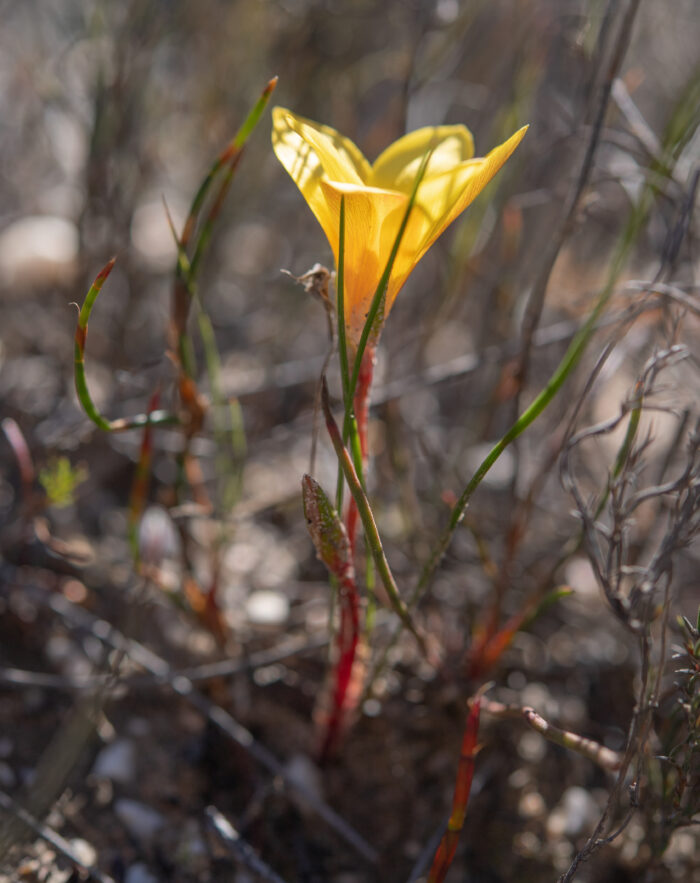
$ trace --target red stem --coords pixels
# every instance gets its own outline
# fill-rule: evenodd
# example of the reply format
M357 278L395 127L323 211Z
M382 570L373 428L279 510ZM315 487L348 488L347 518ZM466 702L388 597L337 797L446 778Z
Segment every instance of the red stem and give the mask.
M347 713L351 711L354 700L347 694L351 683L356 652L359 639L359 599L357 589L351 573L345 573L341 579L339 588L340 610L340 623L337 637L338 657L334 674L334 684L331 705L331 711L326 725L320 752L321 762L325 761L332 753L341 734Z
M334 682L330 713L325 729L320 754L322 761L329 757L338 741L347 716L352 710L357 699L351 688L358 644L360 639L360 610L359 595L355 581L345 573L340 580L339 592L340 608L340 623L336 639L338 655L333 676ZM353 402L359 437L364 473L368 462L368 438L369 400L375 362L375 347L368 347L363 356ZM345 525L350 546L351 561L354 557L358 517L358 511L354 498L350 497L345 516ZM330 426L326 420L331 433L334 427Z
M470 794L471 786L478 747L477 743L479 723L481 697L478 693L472 701L464 732L453 799L452 812L445 832L433 860L428 883L443 883L456 851L459 835L463 826Z

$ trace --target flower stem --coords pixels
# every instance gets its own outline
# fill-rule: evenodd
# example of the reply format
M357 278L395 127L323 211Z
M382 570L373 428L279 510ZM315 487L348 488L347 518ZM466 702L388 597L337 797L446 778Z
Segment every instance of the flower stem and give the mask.
M362 468L361 472L355 467L361 482L364 486L363 476L366 472L368 461L368 427L370 394L376 356L375 347L371 346L366 349L358 376L358 380L353 399L353 405L357 428L357 436L351 436L351 442L355 439L355 445L359 445L360 460ZM354 553L358 513L356 501L351 495L346 514L346 527L351 547ZM357 465L357 448L353 452L353 461Z
M478 693L471 701L463 738L453 799L452 810L447 827L434 858L427 883L442 883L450 867L456 851L459 836L464 824L474 771L475 759L479 749L477 741L478 737L481 697Z
M331 413L327 386L324 379L322 390L322 405L328 432L363 525L366 541L371 551L378 572L393 608L399 617L404 626L408 628L416 639L424 655L429 656L425 637L414 623L400 594L385 554L369 502L354 468L353 463L342 441L340 431Z

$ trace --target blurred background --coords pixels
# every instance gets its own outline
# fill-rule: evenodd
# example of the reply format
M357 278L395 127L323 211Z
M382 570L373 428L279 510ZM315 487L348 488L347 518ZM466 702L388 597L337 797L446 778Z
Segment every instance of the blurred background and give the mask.
M421 857L448 815L469 687L460 660L496 581L506 615L520 610L578 529L571 497L562 490L556 458L565 432L617 416L652 354L670 345L697 345L697 178L700 161L700 11L696 0L643 0L626 25L621 3L598 0L355 0L135 0L122 2L0 1L0 415L16 424L42 480L28 497L17 465L19 444L0 437L1 688L0 789L19 798L35 778L39 760L78 706L78 683L111 665L90 634L46 603L45 594L67 598L181 668L221 658L241 660L241 672L207 685L211 701L227 709L378 849L379 866L369 864L311 814L286 798L273 777L173 693L150 684L126 688L99 711L96 735L85 733L72 760L53 754L61 776L35 811L116 881L264 880L213 835L203 808L215 803L284 879L339 882L422 879ZM180 437L164 430L155 433L149 523L169 559L168 593L137 587L128 546L128 500L141 434L105 435L84 416L72 388L76 306L110 256L118 260L91 317L86 362L92 398L109 418L143 412L157 383L166 407L174 396L174 369L167 352L175 249L163 203L180 229L198 185L271 77L280 79L272 101L351 136L370 160L406 131L426 124L465 123L481 156L526 122L531 126L521 147L490 186L425 257L399 296L381 341L371 428L377 517L398 579L408 587L479 460L544 384L605 283L634 205L650 186L655 199L618 278L612 305L619 317L642 289L635 282L661 278L692 303L659 299L632 324L617 324L616 348L584 399L587 378L607 339L596 338L582 371L516 450L500 460L441 571L423 615L452 663L442 673L425 668L410 641L403 642L337 761L321 772L313 765L313 700L324 679L328 589L302 522L298 482L309 465L316 383L329 346L325 312L294 280L318 261L332 269L331 250L305 203L271 151L269 110L247 145L201 272L200 291L221 354L223 391L241 403L248 448L239 500L187 523L194 573L203 585L212 580L214 546L227 636L223 645L187 607L179 587L181 534L168 514ZM565 872L604 808L611 777L511 721L487 729L469 817L450 880L551 881ZM603 599L587 558L579 549L546 578L576 593L519 636L493 675L505 701L519 701L619 751L633 708L639 644ZM671 830L653 800L621 837L578 872L580 882L690 880L700 860L696 829ZM654 439L645 454L649 479L680 463L697 413L698 378L696 356L669 366L657 402L663 411L643 419ZM77 881L72 863L20 825L1 880ZM520 336L550 246L566 222L566 237L552 270L524 388L514 381ZM604 488L625 424L586 448L577 466L584 496ZM674 614L696 615L698 548L689 537L674 569ZM629 535L639 565L662 534L666 506L640 514ZM217 497L217 449L209 422L193 442L205 485ZM291 637L305 650L282 663L247 664L251 654L275 650ZM581 176L609 78L614 80L589 175ZM60 484L61 457L69 463L65 506L43 496L51 477ZM315 474L330 492L335 459L322 442ZM571 218L562 213L578 179L585 185ZM19 677L21 671L54 674L56 681ZM143 671L127 659L123 676Z

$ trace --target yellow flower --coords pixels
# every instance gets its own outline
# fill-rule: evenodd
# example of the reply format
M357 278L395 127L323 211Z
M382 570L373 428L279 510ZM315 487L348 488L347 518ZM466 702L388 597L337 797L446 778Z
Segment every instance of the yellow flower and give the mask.
M304 119L281 107L273 108L273 147L277 157L298 186L325 233L338 262L340 201L345 196L346 226L344 261L345 304L347 336L352 348L357 346L376 287L389 259L423 156L432 150L388 283L384 314L388 314L399 291L421 257L454 219L476 198L518 146L528 127L522 128L483 158L474 158L473 137L463 125L428 127L411 132L390 145L371 166L354 143L333 129Z

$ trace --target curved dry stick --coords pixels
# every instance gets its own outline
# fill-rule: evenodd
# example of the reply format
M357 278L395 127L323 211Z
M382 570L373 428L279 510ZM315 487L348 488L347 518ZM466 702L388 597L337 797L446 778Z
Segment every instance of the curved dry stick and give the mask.
M532 708L528 706L522 707L514 705L506 705L496 701L482 699L482 710L488 714L500 719L518 718L522 719L533 729L549 741L562 747L576 752L606 770L616 773L621 768L623 757L620 753L614 751L599 743L570 731L564 730L551 724Z

